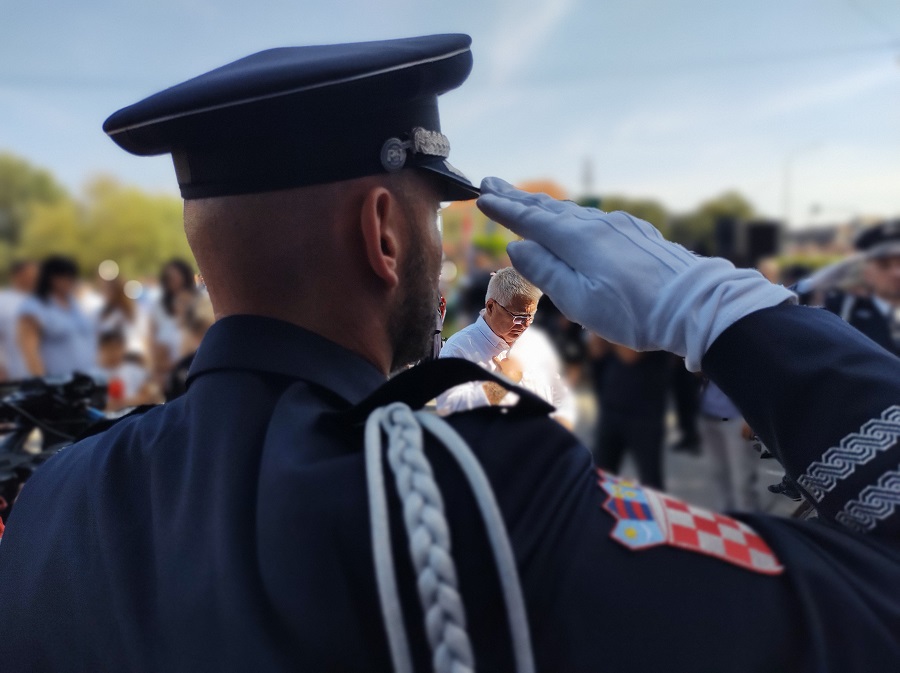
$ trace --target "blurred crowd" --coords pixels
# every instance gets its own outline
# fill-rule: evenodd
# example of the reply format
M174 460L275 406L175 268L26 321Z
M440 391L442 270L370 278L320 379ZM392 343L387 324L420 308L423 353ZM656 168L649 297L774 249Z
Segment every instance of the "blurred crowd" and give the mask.
M576 393L579 418L574 423L576 435L591 449L596 465L613 473L625 472L651 487L673 491L688 499L697 499L697 493L680 491L679 486L701 472L693 481L699 485L701 504L727 510L771 510L790 505L779 494L780 468L772 461L759 460L767 453L732 401L710 380L687 371L681 359L663 352L639 353L601 339L566 319L547 296L542 296L528 331L541 333L555 348L557 367L565 384ZM818 270L795 263L780 266L775 259L759 259L754 266L771 281L795 289L802 303L831 311L890 352L900 356L900 221L891 220L865 230L857 238L854 253ZM445 335L470 328L485 312L486 292L493 273L503 262L476 257L458 287L446 288L448 308ZM508 357L518 352L513 344ZM517 369L528 368L525 361Z
M138 405L160 403L184 392L188 368L202 337L214 320L209 298L189 262L173 258L161 268L158 278L130 282L120 277L116 263L109 262L92 281L85 281L76 263L66 256L51 256L41 260L19 260L9 270L9 286L0 291L0 377L4 382L36 377L61 380L79 371L107 384L107 415L117 416Z
M444 349L444 356L465 357L506 376L552 403L559 410L555 416L591 449L596 464L603 469L636 477L647 486L679 492L673 463L683 472L702 468L703 505L732 510L769 509L768 493L759 478L761 447L735 405L713 383L686 370L681 359L663 352L639 353L601 339L566 319L550 300L494 258L482 254L455 286L442 286L447 301L443 337L457 336ZM187 261L174 258L162 266L156 279L125 280L113 262L105 263L89 281L71 258L52 256L42 260L21 260L9 269L9 285L0 291L0 381L12 381L35 377L61 379L81 371L108 385L107 415L114 418L137 406L164 402L184 393L191 360L215 316L202 280ZM780 267L771 260L760 260L755 266L772 281L794 288L802 302L828 309L886 348L900 356L900 223L890 222L865 232L855 254L817 271L796 265ZM478 386L439 401L439 411L448 412L484 404L510 403L502 391Z
M669 488L664 471L666 451L694 457L715 452L710 497L723 508L751 510L757 508L756 464L759 453L753 449L749 433L745 432L740 414L734 414L728 425L736 426L748 467L731 466L714 444L721 445L724 439L709 434L705 426L706 416L732 413L713 408L714 386L686 370L681 359L664 352L640 353L606 341L568 320L554 305L547 295L540 297L528 334L539 334L554 347L557 368L562 380L578 400L574 431L591 450L597 467L615 473L625 471L646 485L660 489ZM449 302L452 307L450 332L476 319L485 306L485 291L492 275L480 273L468 276ZM509 353L526 359L514 344ZM733 468L739 471L732 479Z

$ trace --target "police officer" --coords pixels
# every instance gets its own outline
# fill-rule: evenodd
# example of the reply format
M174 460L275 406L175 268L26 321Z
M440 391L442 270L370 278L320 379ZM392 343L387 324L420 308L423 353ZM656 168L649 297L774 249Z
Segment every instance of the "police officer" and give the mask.
M514 408L484 408L451 416L450 424L472 448L488 480L511 543L515 570L499 576L490 560L493 544L461 467L430 439L424 449L443 497L449 527L432 522L433 535L452 542L454 577L439 574L445 558L435 551L433 573L415 576L408 549L435 549L427 540L391 536L398 601L381 605L372 544L385 552L383 530L371 530L361 423L370 409L399 397L418 405L481 368L444 359L384 381L390 370L419 357L431 337L440 248L433 217L440 200L470 196L474 189L448 164L436 114L435 95L461 83L470 69L469 39L462 35L264 52L163 92L114 115L105 126L116 141L136 153L172 152L184 196L186 231L219 317L199 348L184 395L65 449L39 469L23 490L0 546L0 660L3 670L390 671L398 642L409 649L412 670L886 671L900 662L900 515L897 511L900 363L833 316L793 305L791 293L723 260L698 258L666 240L647 222L519 192L496 178L482 182L481 209L525 238L508 249L516 268L546 291L567 316L616 343L638 350L670 350L704 371L736 402L819 513L818 522L715 514L593 469L588 452L523 389ZM523 589L528 639L511 636L504 596L514 583ZM432 587L436 606L426 622L416 594ZM391 528L402 528L400 502L389 493Z
M825 296L824 305L826 309L838 315L871 339L893 354L900 355L900 220L891 220L870 228L861 233L855 242L855 247L864 257L863 268L863 279L871 293L868 297L834 291Z

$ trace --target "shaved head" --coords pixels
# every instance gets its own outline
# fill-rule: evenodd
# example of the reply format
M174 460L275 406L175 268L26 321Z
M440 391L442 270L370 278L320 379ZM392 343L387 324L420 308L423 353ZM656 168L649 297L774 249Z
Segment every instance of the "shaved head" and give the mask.
M276 317L296 323L356 351L387 372L422 358L433 332L438 299L437 283L440 266L440 241L435 224L439 196L430 179L412 170L397 173L274 192L185 201L185 232L207 286L217 317L242 313Z

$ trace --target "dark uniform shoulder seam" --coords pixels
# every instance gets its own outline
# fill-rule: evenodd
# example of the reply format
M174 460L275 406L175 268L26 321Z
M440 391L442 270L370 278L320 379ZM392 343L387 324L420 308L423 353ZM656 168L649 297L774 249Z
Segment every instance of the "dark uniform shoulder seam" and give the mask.
M157 404L150 404L146 405L140 405L128 413L118 418L101 420L89 426L85 431L75 438L75 443L92 436L100 434L106 431L126 419L132 418L136 416L142 415L152 409L162 406Z

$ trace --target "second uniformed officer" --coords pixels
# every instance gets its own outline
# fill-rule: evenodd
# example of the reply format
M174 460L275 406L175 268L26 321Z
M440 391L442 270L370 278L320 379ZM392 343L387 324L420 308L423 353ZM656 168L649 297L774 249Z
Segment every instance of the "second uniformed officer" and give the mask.
M568 317L631 349L672 351L704 371L734 400L820 514L817 522L716 514L593 469L588 452L523 389L517 407L480 409L451 416L450 423L471 446L494 492L511 543L513 570L498 575L492 560L496 540L479 515L482 503L455 461L433 442L424 447L445 500L448 526L419 500L386 498L393 531L425 510L423 526L409 540L370 526L368 464L359 412L413 389L420 399L460 382L467 363L439 361L384 382L392 370L423 355L432 336L441 253L435 218L441 200L473 196L474 188L446 162L449 146L438 125L436 96L462 83L472 62L466 36L266 51L162 92L112 116L105 128L125 149L140 154L171 152L185 201L185 229L218 315L192 366L185 395L67 448L36 471L15 506L0 548L0 663L3 671L389 671L405 645L414 671L534 670L551 671L895 671L900 660L900 514L897 510L900 455L900 363L828 313L792 306L792 294L722 260L699 258L664 240L651 225L622 213L608 214L517 191L499 180L487 179L479 205L488 215L526 237L508 251L522 274L543 288ZM381 602L385 576L373 558L372 546L396 560L397 601ZM504 598L518 582L525 603L507 611ZM409 547L426 568L415 576ZM432 598L425 619L417 593Z
M824 304L826 309L838 315L871 339L893 354L900 355L900 219L880 224L865 231L856 239L855 246L864 256L863 279L870 291L870 296L860 296L835 291L826 296Z

